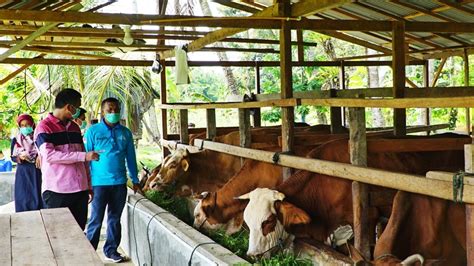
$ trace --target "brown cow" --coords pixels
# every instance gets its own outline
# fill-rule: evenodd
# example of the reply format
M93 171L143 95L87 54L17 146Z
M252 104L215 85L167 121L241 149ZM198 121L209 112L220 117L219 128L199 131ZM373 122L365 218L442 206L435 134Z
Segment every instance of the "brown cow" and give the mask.
M264 224L270 228L274 227L279 223L287 225L287 229L297 236L308 237L322 242L327 240L331 233L340 226L353 223L352 198L351 181L339 178L303 171L298 171L276 189L285 195L285 201L294 205L308 213L313 221L309 224L292 226L289 222L284 223L285 219L284 213L268 212L265 217L276 215L277 219L258 221L247 221L253 224L257 223ZM368 153L368 166L392 171L417 174L424 174L429 170L440 170L455 171L463 168L463 151L444 151L438 152ZM308 157L348 163L349 157L347 140L338 140L326 144L312 151ZM275 245L278 238L272 237L268 239L261 236L257 244L253 244L253 250L249 250L250 255L258 255ZM382 214L387 215L383 209L372 209L369 219L371 228L374 228L378 217ZM250 214L245 216L245 221L254 217ZM245 212L252 212L253 208L246 208ZM270 204L261 202L261 204Z
M214 191L221 187L232 176L242 167L241 158L234 156L206 150L199 153L190 153L183 149L178 149L164 159L158 174L151 175L147 183L150 186L144 188L145 191L150 188L160 190L171 185L176 185L176 194L182 196L205 191ZM269 128L257 128L251 129L252 147L262 149L270 149L278 143L278 135L282 130L278 127L271 127ZM215 142L238 146L240 141L239 132L237 131L213 138ZM310 132L313 134L327 134L330 129L328 125L319 125L308 127L297 127L296 132ZM202 135L198 134L194 137L198 138Z
M377 242L375 247L374 256L376 265L383 265L380 260L384 259L385 266L397 259L393 257L405 257L414 252L419 253L425 258L438 260L436 265L466 265L466 238L465 205L417 194L399 191L394 199L392 213L386 228Z

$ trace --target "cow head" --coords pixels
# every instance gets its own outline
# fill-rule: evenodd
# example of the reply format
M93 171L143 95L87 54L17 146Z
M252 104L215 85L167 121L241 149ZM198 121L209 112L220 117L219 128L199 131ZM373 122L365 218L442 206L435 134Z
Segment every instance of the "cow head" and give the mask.
M223 222L222 211L217 205L217 193L213 192L204 192L194 197L199 200L194 210L194 222L193 226L198 229L212 230L216 230L220 229L225 230L226 234L230 235L235 233L239 231L243 224L243 218L241 213L234 217L229 221Z
M237 198L250 201L244 211L244 220L248 226L250 231L249 240L249 247L246 255L257 257L262 256L267 257L280 248L286 248L292 244L293 236L286 232L285 228L298 224L306 224L310 222L310 217L306 212L289 203L284 201L285 195L277 191L266 188L257 188L251 192Z
M190 161L189 152L184 148L178 148L165 158L157 175L157 177L154 181L150 182L150 186L152 189L159 190L164 186L168 186L173 184L183 176L188 173L190 165Z

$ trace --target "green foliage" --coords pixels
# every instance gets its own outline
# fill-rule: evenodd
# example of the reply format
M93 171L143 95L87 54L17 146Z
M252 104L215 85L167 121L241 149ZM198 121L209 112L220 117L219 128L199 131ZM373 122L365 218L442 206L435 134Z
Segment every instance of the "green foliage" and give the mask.
M226 234L224 230L213 230L208 232L208 236L215 241L219 243L226 248L232 251L236 255L249 260L246 256L246 252L249 244L249 233L245 230L241 230L235 234L231 235Z
M259 264L263 266L311 266L312 264L311 260L307 259L299 258L293 254L291 253L280 253L276 255L269 259L262 259Z
M153 190L150 190L145 193L145 197L159 206L168 211L184 222L188 224L192 224L193 219L190 215L187 199L182 197L174 197L169 191L165 191L161 192Z

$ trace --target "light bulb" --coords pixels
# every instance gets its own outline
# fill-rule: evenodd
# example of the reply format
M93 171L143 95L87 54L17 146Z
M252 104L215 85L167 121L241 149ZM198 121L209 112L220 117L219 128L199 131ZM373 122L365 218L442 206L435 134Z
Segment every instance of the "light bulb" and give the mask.
M134 40L132 36L131 35L130 30L131 26L127 25L125 26L124 27L124 33L125 33L124 35L123 42L125 45L129 45L133 44Z

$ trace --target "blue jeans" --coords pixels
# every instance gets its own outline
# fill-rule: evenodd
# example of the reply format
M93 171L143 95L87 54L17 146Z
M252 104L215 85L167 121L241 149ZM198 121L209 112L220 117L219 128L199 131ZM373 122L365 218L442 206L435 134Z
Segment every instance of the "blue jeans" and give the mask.
M94 197L92 203L91 217L86 230L87 237L95 249L97 249L100 237L100 233L106 207L107 207L107 231L106 242L104 246L104 254L109 257L116 252L121 240L121 226L120 219L126 202L127 190L126 184L121 185L101 186L93 186Z

